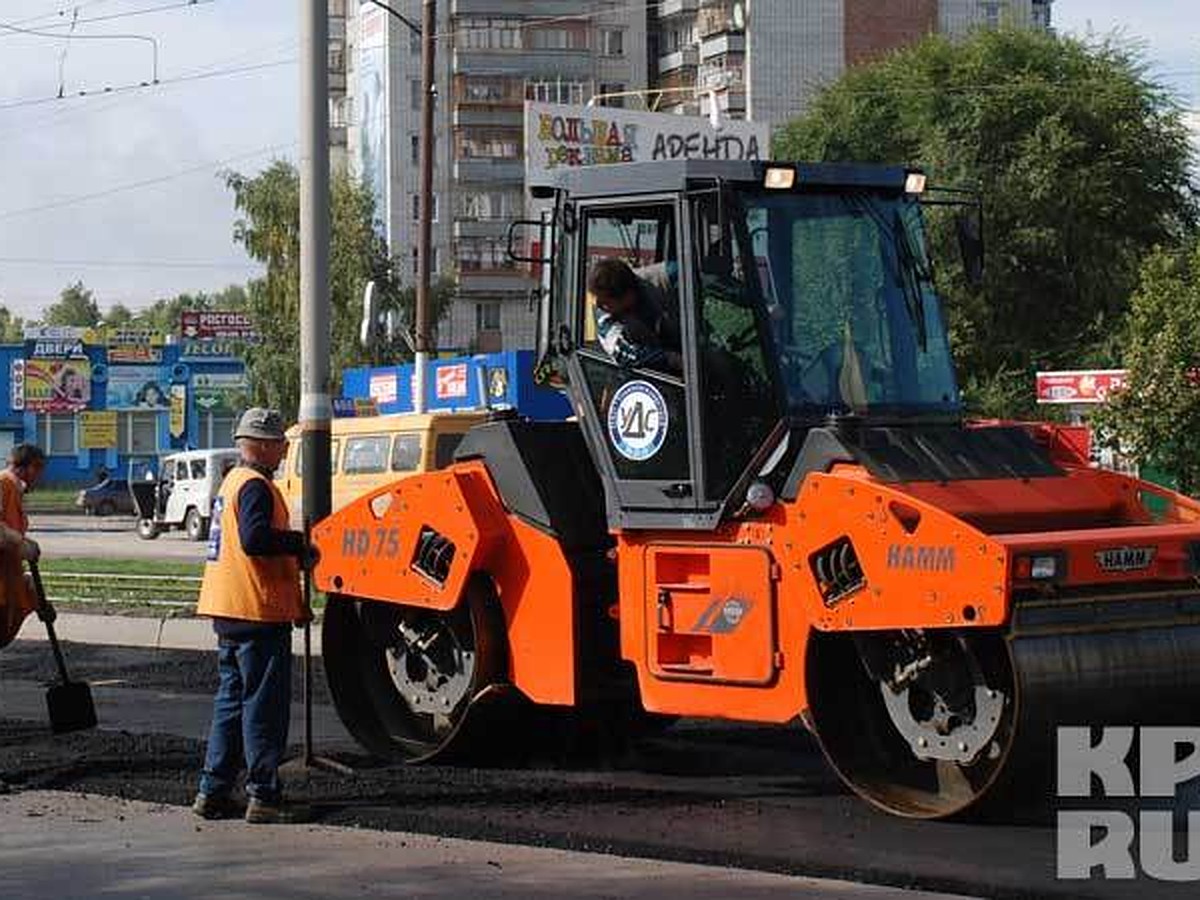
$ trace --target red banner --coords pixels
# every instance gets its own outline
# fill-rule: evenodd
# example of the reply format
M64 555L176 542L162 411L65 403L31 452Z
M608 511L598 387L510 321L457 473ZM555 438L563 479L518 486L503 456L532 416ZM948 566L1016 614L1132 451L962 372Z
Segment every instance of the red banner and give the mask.
M1106 402L1111 394L1122 389L1127 384L1128 370L1073 370L1075 371L1037 372L1037 403L1042 404L1098 404Z
M249 315L237 312L215 311L186 311L181 313L180 330L183 338L194 340L228 340L254 342L258 340L258 333Z

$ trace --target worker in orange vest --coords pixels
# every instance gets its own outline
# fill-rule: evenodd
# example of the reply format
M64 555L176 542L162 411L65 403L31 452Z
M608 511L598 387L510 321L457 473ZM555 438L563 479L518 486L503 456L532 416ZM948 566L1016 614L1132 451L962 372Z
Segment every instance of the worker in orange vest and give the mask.
M46 463L45 452L35 445L25 443L14 446L10 453L8 467L0 473L0 649L15 638L28 614L37 608L37 600L23 569L23 561L36 561L40 555L40 548L36 541L25 536L29 525L24 509L23 497L41 479ZM52 614L48 606L45 614Z
M305 623L311 614L302 601L300 566L312 563L304 534L289 530L289 509L272 476L287 450L282 420L278 411L252 407L241 417L235 435L242 460L225 478L213 506L207 562L197 609L198 615L211 617L218 640L219 681L203 772L192 812L206 819L233 817L241 812L232 795L235 780L244 763L248 801L244 818L253 824L296 820L295 812L283 809L278 770L287 742L291 703L291 627Z

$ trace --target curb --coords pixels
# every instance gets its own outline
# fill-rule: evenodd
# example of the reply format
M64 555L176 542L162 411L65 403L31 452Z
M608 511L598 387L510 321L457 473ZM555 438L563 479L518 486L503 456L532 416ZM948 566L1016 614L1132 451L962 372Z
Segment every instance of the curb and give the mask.
M110 615L92 615L77 613L59 613L55 623L56 632L60 639L76 643L109 646L120 646L166 650L187 650L208 651L216 649L216 640L210 621L200 618L157 617ZM36 641L47 641L45 628L35 615L29 615L17 636L17 640ZM292 636L293 653L300 656L303 652L303 630L294 630ZM319 628L313 628L312 647L314 656L321 655L321 633Z

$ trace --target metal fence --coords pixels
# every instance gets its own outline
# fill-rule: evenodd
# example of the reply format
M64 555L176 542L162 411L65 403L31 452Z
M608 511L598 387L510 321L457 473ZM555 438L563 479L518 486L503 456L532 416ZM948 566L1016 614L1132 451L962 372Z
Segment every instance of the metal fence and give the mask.
M145 575L77 572L43 572L43 580L48 598L52 602L121 606L151 606L184 609L192 609L196 604L202 579L198 576L174 575Z

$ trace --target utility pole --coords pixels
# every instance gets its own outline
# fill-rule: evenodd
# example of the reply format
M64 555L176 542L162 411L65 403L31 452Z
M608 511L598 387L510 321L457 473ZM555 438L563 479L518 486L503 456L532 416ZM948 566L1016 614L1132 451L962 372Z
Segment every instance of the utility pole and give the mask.
M433 205L433 176L435 143L434 128L434 108L436 96L435 62L436 50L436 0L424 0L422 23L422 119L420 139L420 173L418 261L415 320L415 361L414 368L415 388L414 411L422 414L426 409L426 378L430 347L430 295Z
M320 521L331 512L331 477L330 454L332 406L330 395L330 318L329 275L330 234L330 177L328 131L328 0L301 0L301 152L300 223L301 229L300 302L300 344L301 392L299 414L303 465L302 514L308 525Z

